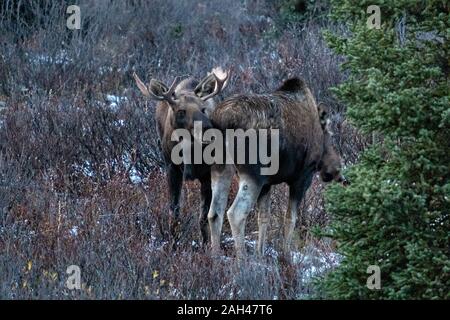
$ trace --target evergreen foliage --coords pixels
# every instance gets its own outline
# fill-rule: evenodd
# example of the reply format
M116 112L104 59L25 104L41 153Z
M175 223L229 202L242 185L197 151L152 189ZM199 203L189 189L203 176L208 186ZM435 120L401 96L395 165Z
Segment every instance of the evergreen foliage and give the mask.
M336 185L331 186L326 193L327 208L333 216L333 221L326 233L338 242L338 252L343 256L342 263L320 283L325 297L351 299L450 299L450 168L449 163L450 145L449 62L448 40L450 33L448 3L444 1L378 1L381 11L381 29L369 29L366 22L370 14L365 11L374 1L336 0L332 3L332 17L348 25L348 34L325 34L329 45L338 53L347 57L343 68L349 75L346 81L335 89L336 96L347 106L347 118L366 134L375 134L381 138L365 151L360 162L348 170L347 175L352 184L346 188ZM371 290L366 287L368 265L379 265L381 272L381 290Z

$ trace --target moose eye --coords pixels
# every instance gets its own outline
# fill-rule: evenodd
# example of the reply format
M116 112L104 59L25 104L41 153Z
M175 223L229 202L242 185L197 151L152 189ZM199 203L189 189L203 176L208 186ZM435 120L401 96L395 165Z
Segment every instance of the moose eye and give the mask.
M206 108L202 108L201 111L203 114L206 114Z

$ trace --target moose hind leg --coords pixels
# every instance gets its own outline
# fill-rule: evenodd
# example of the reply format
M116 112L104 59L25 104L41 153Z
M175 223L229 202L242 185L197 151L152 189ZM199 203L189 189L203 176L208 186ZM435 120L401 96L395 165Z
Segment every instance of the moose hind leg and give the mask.
M218 252L220 249L220 239L223 222L223 218L228 200L231 182L234 175L234 167L230 165L213 165L211 172L211 179L212 199L208 214L211 237L211 247L213 252Z
M271 188L268 184L262 188L262 189L257 202L258 216L258 226L259 230L258 235L257 254L261 256L264 254L265 249L265 245L267 234L267 230L270 218L270 194Z
M247 176L240 176L239 189L233 204L227 212L227 216L231 227L232 233L235 243L236 253L238 257L243 257L245 254L245 245L244 241L245 225L248 214L254 205L258 197L262 187L262 184Z

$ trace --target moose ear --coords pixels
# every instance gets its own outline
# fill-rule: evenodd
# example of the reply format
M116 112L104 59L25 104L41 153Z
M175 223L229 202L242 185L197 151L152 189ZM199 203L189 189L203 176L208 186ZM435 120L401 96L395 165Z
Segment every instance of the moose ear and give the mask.
M141 92L144 96L149 97L149 96L156 100L164 100L165 98L165 94L169 91L168 87L161 82L155 79L151 79L151 80L148 86L138 77L136 73L133 73L133 77L135 80L137 86Z
M327 126L327 122L329 110L327 106L324 103L320 102L317 107L320 121L322 128L323 130Z
M322 102L320 102L317 107L319 115L319 116L321 120L326 118L328 113L329 113L329 108Z
M163 100L164 98L164 94L169 91L168 87L164 84L158 80L154 79L151 79L149 86L149 90L152 95L159 100Z
M135 80L137 86L143 95L148 97L150 94L147 87L142 80L138 77L136 73L133 73L133 77Z

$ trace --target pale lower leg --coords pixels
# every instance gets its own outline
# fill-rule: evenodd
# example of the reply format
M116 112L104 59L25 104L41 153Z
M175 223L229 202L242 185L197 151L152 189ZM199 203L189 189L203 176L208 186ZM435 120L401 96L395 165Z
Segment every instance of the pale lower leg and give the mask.
M289 199L289 203L287 211L285 215L284 224L284 243L283 250L284 254L289 255L290 253L290 248L292 240L296 222L297 218L298 206L299 202L297 198L291 194Z
M246 219L249 213L256 201L260 192L262 186L255 182L251 178L244 176L240 177L239 190L233 203L227 213L235 243L236 252L238 257L241 257L245 255L245 249L244 236Z
M261 256L264 254L267 235L267 231L270 217L270 187L267 186L267 191L265 186L264 187L258 200L257 206L258 210L258 235L257 254Z
M212 168L211 177L212 199L208 214L208 219L210 228L211 240L211 247L214 252L218 252L220 249L220 239L223 222L223 218L228 200L228 196L233 175L234 175L234 168L231 166L217 168L215 167Z

